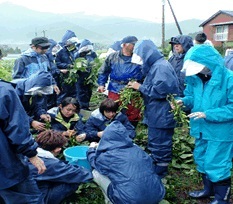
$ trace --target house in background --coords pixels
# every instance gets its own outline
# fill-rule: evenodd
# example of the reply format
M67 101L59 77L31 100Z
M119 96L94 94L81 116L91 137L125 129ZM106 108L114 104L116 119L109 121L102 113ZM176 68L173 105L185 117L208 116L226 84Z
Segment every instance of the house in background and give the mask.
M233 48L233 11L219 10L218 12L213 15L201 24L199 27L203 27L203 31L207 36L208 39L212 42L215 47L221 47L224 48L222 49Z

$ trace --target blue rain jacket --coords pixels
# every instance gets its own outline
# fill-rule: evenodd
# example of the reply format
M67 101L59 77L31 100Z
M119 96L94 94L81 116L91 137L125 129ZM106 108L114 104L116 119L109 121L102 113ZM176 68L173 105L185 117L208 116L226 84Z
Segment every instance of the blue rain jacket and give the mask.
M43 55L39 54L32 49L30 47L29 49L21 54L21 57L16 60L14 65L12 77L13 79L26 78L27 78L33 75L33 74L37 74L37 73L42 71L46 71L46 72L50 70L50 65L47 57L44 53Z
M121 41L116 41L109 47L115 51L117 51L121 50Z
M125 86L130 80L142 81L143 78L140 65L134 64L131 63L131 56L125 56L122 54L122 50L118 51L110 54L100 68L98 75L98 79L97 82L99 86L105 86L108 80L108 76L110 79L108 87L108 90L115 93L119 93Z
M97 56L96 52L93 49L93 43L86 39L83 39L80 43L78 53L79 54L75 55L75 59L78 58L83 58L83 59L86 63L86 71L77 71L78 77L77 75L78 79L76 84L76 88L77 96L78 100L82 109L87 109L89 108L89 104L92 94L92 89L93 84L89 83L89 84L86 83L86 79L89 77L92 70L94 61Z
M173 52L173 54L169 59L168 61L171 63L177 75L179 82L179 92L178 96L182 96L184 95L183 92L185 88L185 74L181 72L182 66L183 68L183 63L185 55L189 49L193 46L193 41L191 37L186 35L179 35L172 39L176 41L177 41L181 44L184 51L182 54L180 54ZM173 49L174 43L173 45L172 43L172 51Z
M97 141L97 143L100 139L97 135L98 132L101 131L105 130L105 129L111 122L116 121L120 121L125 127L128 131L129 135L129 137L133 139L135 136L136 135L134 126L130 123L126 115L120 112L111 120L110 120L107 118L101 113L100 113L99 109L94 110L91 115L87 121L86 120L85 127L86 136L85 140L87 140L91 142L93 141Z
M132 140L129 136L128 130L118 121L114 121L106 128L98 146L97 149L91 148L87 151L88 158L93 168L103 175L107 176L111 181L108 187L107 194L111 201L115 204L154 204L158 203L163 199L165 192L163 184L155 172L155 170L152 158L138 146L134 144Z
M175 127L175 122L173 118L173 114L170 113L171 109L170 105L166 98L169 94L178 94L178 80L175 72L171 64L167 62L164 58L163 54L158 50L154 43L150 40L144 40L137 43L134 48L134 53L141 57L143 61L142 70L145 78L139 89L143 96L145 108L144 115L144 121L149 127L162 128L171 128Z
M224 66L224 62L222 56L218 52L218 51L211 46L207 45L196 45L188 51L185 57L185 60L191 60L199 63L209 68L212 72L212 76L210 80L204 85L201 79L196 75L186 77L187 86L184 92L185 96L182 100L187 108L191 109L191 112L204 112L206 115L206 119L190 120L190 133L192 137L198 138L200 137L200 133L202 133L202 138L206 140L231 142L233 139L232 133L233 127L233 73Z
M13 87L9 84L5 82L0 81L0 139L0 181L0 190L8 188L18 183L23 181L29 175L28 164L24 160L24 156L31 157L35 156L37 153L36 149L38 145L33 138L29 131L29 124L28 117Z
M48 58L50 64L50 68L51 74L52 74L54 78L58 76L60 74L60 70L57 67L55 63L55 58L57 57L52 54L52 50L57 44L57 42L52 39L49 39L49 43L51 43L51 45L47 51L46 54Z
M73 193L77 190L79 185L82 183L91 182L93 178L91 171L83 167L76 165L72 165L62 161L53 156L50 152L39 148L38 152L38 156L44 161L46 167L46 171L42 174L38 174L38 170L29 162L30 171L33 177L37 182L38 186L42 192L43 198L46 203L52 203L53 200L56 203L60 203L59 201L63 200L64 198Z
M24 79L16 80L16 85L15 89L17 93L19 96L24 108L28 115L29 116L39 120L40 119L40 115L45 114L46 114L47 108L47 101L45 96L43 95L36 95L30 96L32 95L27 95L28 90L32 88L39 87L43 88L41 87L51 86L53 82L53 78L50 72L41 71L28 78ZM32 118L30 118L30 123L32 122Z
M229 55L224 58L225 62L225 66L229 69L233 71L233 52L229 54Z
M75 59L74 55L74 51L69 52L66 48L65 45L67 40L73 37L76 37L75 33L73 31L67 30L63 37L62 38L62 42L61 40L60 45L64 48L58 52L55 60L56 64L59 69L67 69L69 64L74 64Z
M81 134L84 133L84 123L82 121L82 117L76 113L73 117L69 118L70 119L64 118L64 117L61 113L59 108L58 107L54 114L49 113L51 117L51 127L52 129L60 131L75 130L77 131L77 134Z

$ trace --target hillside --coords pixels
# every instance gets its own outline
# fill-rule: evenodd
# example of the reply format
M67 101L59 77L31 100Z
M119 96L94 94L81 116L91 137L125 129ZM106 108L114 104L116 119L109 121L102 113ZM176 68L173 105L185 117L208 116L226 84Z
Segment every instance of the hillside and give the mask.
M159 47L161 44L162 28L161 24L134 18L123 18L110 16L108 17L104 17L93 15L86 15L82 13L62 14L45 13L31 10L24 7L8 3L0 3L0 44L17 45L20 47L27 47L31 39L36 36L41 36L45 34L46 37L51 38L59 42L67 29L74 31L79 39L87 38L93 42L108 45L112 43L113 41L118 40L127 35L135 35L140 39L151 38ZM191 20L183 21L179 23L182 30L183 34L187 34L194 33L201 30L199 26L204 20L191 19ZM167 23L165 26L165 39L168 39L173 36L178 35L178 30L176 27L175 23Z

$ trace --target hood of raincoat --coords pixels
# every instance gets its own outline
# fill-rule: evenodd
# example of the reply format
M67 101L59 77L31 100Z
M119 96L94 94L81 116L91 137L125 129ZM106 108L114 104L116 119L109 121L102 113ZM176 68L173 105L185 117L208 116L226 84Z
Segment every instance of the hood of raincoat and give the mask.
M204 44L200 45L196 45L189 50L186 54L184 59L184 63L188 60L190 60L200 64L206 67L211 70L212 74L212 79L210 79L220 83L221 83L221 78L223 70L224 69L226 69L224 65L224 61L222 57L216 49L209 45ZM186 67L189 69L192 69L191 65L190 67ZM189 76L192 77L194 76Z
M91 43L88 39L84 39L80 41L80 44L78 48L78 53L89 52L89 51L93 51L94 47L93 49L93 43Z
M99 153L104 152L110 150L122 148L129 147L133 146L133 142L131 138L130 137L129 131L127 130L121 122L117 121L113 121L110 125L106 127L103 134L98 147L97 150L96 155L101 154Z
M64 47L68 39L72 38L73 37L77 37L75 33L73 31L69 30L68 29L62 38L61 42L60 43L62 47Z
M133 52L133 55L137 55L138 56L141 58L142 62L142 72L144 76L149 72L149 70L154 63L158 60L165 57L164 56L161 52L160 52L155 44L150 40L141 40L143 41L138 41L135 45ZM135 56L131 57L133 58Z
M181 44L185 54L192 46L194 46L192 37L191 37L187 35L179 35L175 37L172 37L170 43L170 45L171 43L173 48L173 45L178 43Z
M106 55L107 56L114 52L119 51L122 49L121 45L121 41L115 41L109 48Z
M14 80L11 82L17 84L15 90L16 88L16 91L19 96L26 95L35 95L40 93L43 94L51 94L53 91L52 81L53 79L51 74L52 73L43 71L29 77L29 78L24 79Z
M51 44L49 48L46 53L47 57L48 57L49 61L53 61L54 60L54 56L61 50L61 46L54 40L53 39L49 39L49 43ZM59 46L58 47L56 50L56 52L53 52L53 50L55 46ZM60 46L60 50L59 47Z

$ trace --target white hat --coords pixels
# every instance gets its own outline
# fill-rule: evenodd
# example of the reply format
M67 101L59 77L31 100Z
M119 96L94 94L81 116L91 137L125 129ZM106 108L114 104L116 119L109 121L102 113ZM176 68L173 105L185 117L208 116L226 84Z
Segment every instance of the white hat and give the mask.
M202 71L205 66L206 65L203 65L199 63L195 62L191 60L186 60L184 63L183 67L181 71L182 72L184 72L186 76L191 76L196 74Z

